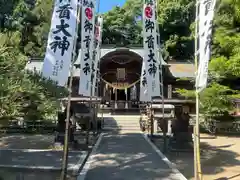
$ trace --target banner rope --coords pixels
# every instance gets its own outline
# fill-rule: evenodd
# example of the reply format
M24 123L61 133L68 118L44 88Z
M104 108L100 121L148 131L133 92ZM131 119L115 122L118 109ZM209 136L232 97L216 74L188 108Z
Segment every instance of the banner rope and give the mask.
M123 87L119 87L114 85L113 84L108 82L102 78L100 79L107 84L109 86L110 86L115 89L123 90L127 88L129 88L133 86L141 80L139 79L136 81L128 85Z

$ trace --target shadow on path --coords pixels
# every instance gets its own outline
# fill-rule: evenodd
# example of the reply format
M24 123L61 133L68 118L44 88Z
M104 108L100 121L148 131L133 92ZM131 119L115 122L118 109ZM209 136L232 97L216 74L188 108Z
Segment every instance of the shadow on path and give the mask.
M150 145L144 138L141 133L109 132L103 136L102 140L99 147L97 149L96 155L92 156L92 161L90 169L88 171L85 180L99 180L100 176L106 180L181 180L180 175L172 171L163 161L157 153L153 149Z
M227 137L223 138L223 137L208 138L208 137L201 138L201 161L203 177L204 180L225 180L231 179L235 180L240 179L239 171L240 167L240 153L237 153L240 146L240 142L236 139L234 141ZM176 166L185 176L189 180L194 178L194 170L193 153L185 152L168 152L166 155L170 161L177 165ZM154 142L160 149L163 145L163 140L159 139Z

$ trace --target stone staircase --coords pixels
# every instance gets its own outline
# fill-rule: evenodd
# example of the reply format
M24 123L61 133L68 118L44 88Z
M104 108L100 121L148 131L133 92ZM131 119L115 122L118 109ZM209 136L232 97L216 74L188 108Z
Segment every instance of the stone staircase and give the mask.
M126 115L109 115L108 117L104 117L104 130L122 131L139 132L140 130L139 120L140 116Z

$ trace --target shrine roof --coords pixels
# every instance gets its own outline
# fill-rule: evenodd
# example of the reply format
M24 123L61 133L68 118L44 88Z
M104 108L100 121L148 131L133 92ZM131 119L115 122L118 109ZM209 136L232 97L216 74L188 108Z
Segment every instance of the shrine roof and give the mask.
M169 63L168 66L169 66L169 70L174 77L181 78L194 78L195 76L195 65L192 63L184 63L180 62L182 63L174 62L176 63Z
M195 77L195 67L193 63L188 63L176 62L172 63L172 62L165 65L168 65L164 67L168 68L173 77L178 78L191 78ZM34 58L30 58L29 62L26 64L25 68L26 70L35 71L33 70L40 72L42 68L43 62L43 58L33 57ZM74 65L73 72L73 76L78 77L80 73L79 68L76 68ZM77 64L77 62L74 63ZM70 73L69 74L70 76Z

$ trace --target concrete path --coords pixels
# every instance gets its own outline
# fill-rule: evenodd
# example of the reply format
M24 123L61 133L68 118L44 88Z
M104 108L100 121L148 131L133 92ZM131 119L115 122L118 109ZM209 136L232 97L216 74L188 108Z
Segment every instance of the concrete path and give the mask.
M122 133L116 132L114 133L108 133L102 136L101 141L96 149L96 152L93 153L88 160L79 177L78 180L97 180L101 179L108 180L186 180L186 178L175 169L169 167L165 162L169 161L160 153L156 151L158 150L153 148L153 144L149 141L140 133Z

